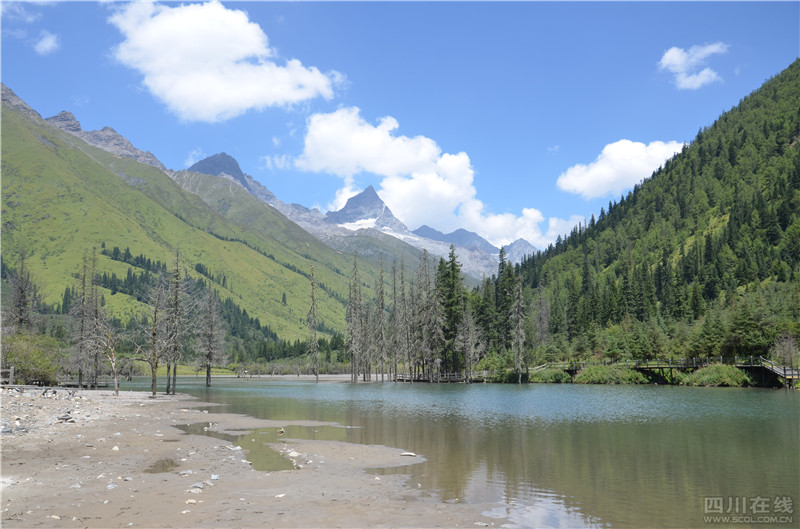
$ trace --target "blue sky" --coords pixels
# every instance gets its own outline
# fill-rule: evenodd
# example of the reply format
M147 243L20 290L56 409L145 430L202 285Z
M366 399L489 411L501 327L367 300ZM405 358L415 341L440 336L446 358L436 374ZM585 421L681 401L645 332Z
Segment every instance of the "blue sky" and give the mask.
M86 131L112 126L140 149L152 151L169 169L182 169L193 161L223 151L236 157L243 169L285 201L335 210L352 194L372 184L397 216L412 229L424 223L446 232L463 226L499 245L524 237L541 248L642 180L717 117L796 59L800 45L800 2L753 2L620 2L393 2L234 2L130 4L118 2L2 3L2 81L45 117L72 110Z

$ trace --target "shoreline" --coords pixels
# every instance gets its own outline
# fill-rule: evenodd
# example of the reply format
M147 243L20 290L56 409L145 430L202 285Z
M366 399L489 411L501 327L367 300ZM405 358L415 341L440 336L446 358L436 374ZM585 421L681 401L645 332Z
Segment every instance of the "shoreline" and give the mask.
M175 427L209 421L216 430L275 427L309 423L305 421L274 421L197 409L210 404L186 395L149 397L142 391L123 391L115 398L112 391L78 391L72 398L66 389L0 389L3 431L0 438L2 509L2 527L301 527L452 527L499 526L504 520L482 515L499 505L473 505L442 501L433 493L412 487L403 475L371 475L366 470L419 463L424 459L403 457L403 448L337 442L284 439L272 448L296 464L295 469L269 472L254 470L244 451L230 443L209 436L187 434Z

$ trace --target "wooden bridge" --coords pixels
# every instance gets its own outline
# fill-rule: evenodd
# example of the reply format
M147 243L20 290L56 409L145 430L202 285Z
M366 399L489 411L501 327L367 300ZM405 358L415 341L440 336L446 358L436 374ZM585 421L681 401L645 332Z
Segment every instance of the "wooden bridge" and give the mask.
M64 377L58 379L58 387L79 387L78 377ZM98 378L96 387L101 388L109 388L112 384L111 376L103 375ZM85 377L81 382L82 389L88 389L95 386L89 377Z
M396 377L396 382L414 382L437 383L463 383L468 380L464 372L439 373L435 372L433 373L399 373ZM491 376L491 372L485 370L470 373L469 382L474 383L482 383L488 381Z

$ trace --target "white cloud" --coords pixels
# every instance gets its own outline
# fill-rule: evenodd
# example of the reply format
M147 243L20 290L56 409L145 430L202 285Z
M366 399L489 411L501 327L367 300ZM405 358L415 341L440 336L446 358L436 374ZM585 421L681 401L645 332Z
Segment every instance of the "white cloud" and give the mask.
M213 122L223 121L253 109L297 104L317 97L332 98L334 86L344 78L338 72L323 74L315 67L306 67L298 60L292 59L280 66L276 61L275 52L269 46L267 37L258 24L251 22L244 11L228 9L215 0L204 4L186 4L175 7L143 2L131 2L108 19L124 34L124 41L115 48L115 56L119 61L143 74L145 87L183 120Z
M693 46L688 51L674 46L664 53L659 63L659 69L669 71L675 75L675 85L680 89L696 90L705 85L722 79L716 72L708 67L703 68L707 58L712 55L726 53L729 47L726 43L719 42L703 46Z
M549 219L547 231L543 233L539 225L546 221L539 210L525 208L519 216L510 213L494 214L485 211L484 204L478 199L474 182L474 171L467 153L443 153L434 140L423 136L409 137L395 134L399 123L392 117L382 117L375 126L366 121L355 106L326 114L314 114L308 120L303 153L294 162L296 168L308 171L331 173L343 179L343 183L329 209L339 210L349 197L359 192L354 178L365 173L381 177L379 194L397 218L413 229L425 223L445 232L462 227L480 234L495 245L507 244L521 237L543 248L559 234L554 232L573 220Z
M56 51L60 48L60 40L58 35L49 32L45 30L42 30L39 38L34 45L34 49L36 53L42 56L50 54Z
M292 166L293 160L287 155L276 155L270 156L266 155L268 156L263 156L259 159L262 163L262 167L271 171L277 170L281 170L289 168Z
M41 13L35 13L28 10L30 4L23 2L0 2L0 12L3 18L12 21L30 24L36 21L41 17Z
M190 167L199 161L205 159L207 155L202 148L198 147L189 152L184 162L184 167L186 168Z
M618 194L648 177L667 160L683 148L683 144L675 141L666 142L656 141L646 144L623 139L605 146L599 156L590 165L578 164L571 167L559 176L557 184L560 189L581 195L586 199L598 198L610 194Z

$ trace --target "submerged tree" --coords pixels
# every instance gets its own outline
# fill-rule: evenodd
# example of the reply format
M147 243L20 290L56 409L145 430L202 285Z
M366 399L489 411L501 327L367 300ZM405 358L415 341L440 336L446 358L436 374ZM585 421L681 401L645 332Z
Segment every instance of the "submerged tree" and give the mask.
M346 318L347 320L347 341L346 346L351 358L351 382L357 382L361 359L365 349L363 311L361 292L360 278L357 265L357 254L354 254L353 274L350 283L349 301L348 301Z

